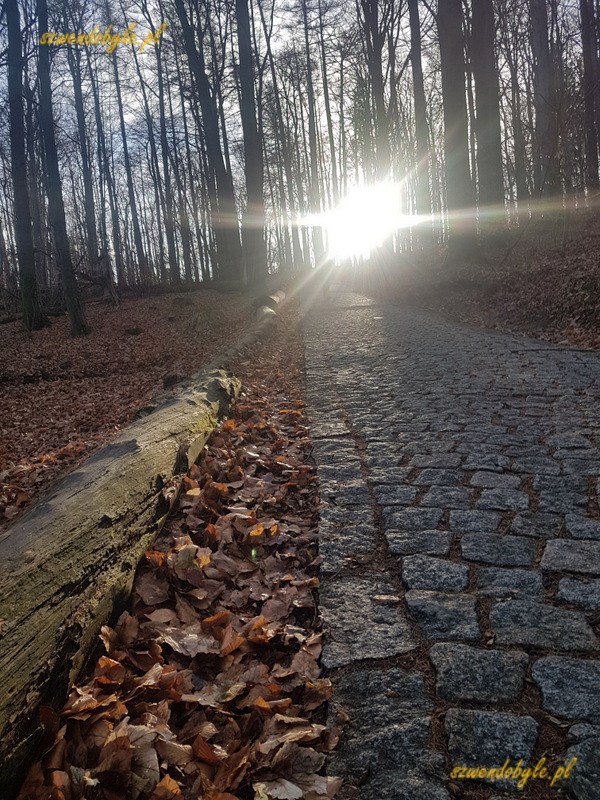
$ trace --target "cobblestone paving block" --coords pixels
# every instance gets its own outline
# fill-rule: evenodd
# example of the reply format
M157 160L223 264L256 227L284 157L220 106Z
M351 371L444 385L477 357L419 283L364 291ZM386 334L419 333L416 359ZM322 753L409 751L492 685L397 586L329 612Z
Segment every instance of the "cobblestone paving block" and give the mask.
M479 595L500 598L504 598L524 596L541 597L543 593L543 584L541 575L537 571L515 568L511 569L488 567L479 567L477 571L477 586Z
M414 483L421 486L461 486L463 481L463 476L460 471L441 469L425 469L415 478Z
M525 493L510 489L496 488L498 489L484 489L479 499L476 504L476 508L484 510L515 511L526 511L529 507L529 498Z
M588 579L587 581L574 578L564 578L560 580L557 596L559 600L579 607L587 611L600 611L600 579Z
M464 470L473 471L493 471L502 472L511 465L509 458L505 456L495 455L482 455L470 454L462 464ZM514 471L522 471L517 468L514 468Z
M442 509L438 508L408 508L399 511L397 507L391 506L382 508L382 516L386 527L396 529L408 531L418 531L435 529L442 517Z
M452 469L460 466L462 459L459 454L451 453L445 454L418 454L414 456L409 463L409 467L413 468L416 467L422 469L426 468L439 469Z
M460 544L463 557L475 561L502 566L528 566L532 564L536 549L536 542L532 539L514 536L483 533L469 533L462 536Z
M450 512L450 528L453 530L466 533L493 532L497 529L501 519L501 515L494 511L482 511L472 510L466 511L454 510Z
M553 475L557 476L561 474L561 465L557 462L549 458L537 457L532 457L528 458L517 458L513 460L511 469L515 472L536 475L538 474Z
M321 571L330 573L336 572L348 565L354 556L360 557L368 553L372 553L376 545L376 532L373 526L363 525L357 525L340 527L332 525L320 528L319 547L319 554L322 558Z
M429 749L430 719L426 717L405 723L393 725L384 730L375 729L374 733L367 737L349 737L342 741L329 760L328 773L361 785L359 793L352 795L349 791L346 796L360 798L360 800L448 800L449 796L443 786L442 781L444 776L442 755Z
M433 486L426 493L421 502L421 506L429 506L452 509L469 509L471 493L468 489L461 487L453 487Z
M320 484L320 496L322 503L331 504L338 507L343 506L358 506L362 508L368 508L370 505L370 495L367 487L363 480L346 483L343 483L331 481L327 481Z
M570 572L600 576L600 541L555 539L547 543L540 565L542 570L561 572Z
M345 423L328 420L319 421L311 420L310 423L311 436L313 440L322 439L330 439L334 437L348 436L348 429Z
M405 598L410 610L422 633L427 639L434 640L442 639L471 641L479 638L480 631L475 610L475 602L474 597L467 595L454 595L431 591L411 590L406 593Z
M438 591L461 591L467 588L468 580L468 569L466 565L424 555L404 556L402 563L402 578L408 589L418 589Z
M600 540L600 520L588 518L574 514L567 514L565 519L567 531L569 535L577 539L596 540Z
M519 599L498 602L490 611L490 624L496 635L496 644L529 646L543 649L560 651L577 650L593 652L600 649L598 640L583 614L579 612L551 606L531 600Z
M375 485L373 491L376 501L382 506L410 506L415 504L417 489L411 486L391 486L387 485L379 486Z
M528 664L528 657L525 653L517 651L509 652L479 649L460 644L441 643L433 645L430 651L430 658L435 668L437 677L436 684L439 696L450 701L474 701L494 703L517 701L523 690L526 669Z
M369 469L368 478L372 485L375 486L379 484L400 485L404 483L408 478L409 470L405 468L386 466Z
M395 596L394 586L382 579L371 579L341 578L322 583L320 591L320 605L327 633L322 660L325 667L329 669L365 659L383 658L408 652L416 646L411 636L409 626L397 605L377 601L376 596Z
M358 481L362 480L362 476L359 462L354 461L348 464L334 466L336 467L319 466L318 472L319 484L329 481Z
M545 513L552 512L560 514L566 514L575 512L584 513L587 505L587 493L578 495L571 492L556 492L552 490L539 492L539 502L538 507L541 512Z
M533 514L517 514L511 522L510 530L511 534L534 537L540 537L548 539L555 537L559 534L563 524L562 516L550 514L531 513Z
M471 477L470 484L473 486L485 488L494 488L517 489L520 485L522 481L521 477L517 475L492 472L482 471L478 471Z
M433 709L433 703L426 690L422 676L417 673L398 668L393 668L386 670L364 669L334 677L335 692L330 708L330 718L334 722L337 708L341 707L350 719L344 729L344 735L351 737L364 737L375 731L382 731L390 726L404 723L411 720L429 716Z
M525 763L530 762L538 731L537 723L529 716L519 716L503 712L493 712L452 708L446 713L445 726L448 739L448 749L452 766L458 765L471 766L502 767L507 757L512 765L516 764L521 757ZM501 788L509 788L516 785L514 780L488 781Z
M341 507L330 504L323 504L319 511L320 515L320 529L330 525L359 525L373 526L373 513L370 506L366 508L352 507Z
M349 437L344 438L320 439L313 441L312 446L313 455L316 460L325 465L340 464L344 465L359 460L359 456L357 448L353 439Z
M552 714L571 719L577 719L600 723L600 661L593 661L555 656L549 656L536 661L532 669L532 676L541 690L543 707Z
M565 785L566 795L574 800L598 800L598 787L600 787L600 737L587 739L568 749L565 756L566 764L573 758L578 759Z
M416 554L441 555L447 555L450 550L452 534L435 530L413 531L401 531L390 529L385 532L386 539L391 553L400 556Z

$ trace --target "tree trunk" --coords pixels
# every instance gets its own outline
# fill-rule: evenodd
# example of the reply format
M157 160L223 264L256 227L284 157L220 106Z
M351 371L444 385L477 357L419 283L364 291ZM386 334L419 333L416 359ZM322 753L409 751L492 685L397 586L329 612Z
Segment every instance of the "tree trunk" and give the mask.
M504 190L498 72L494 49L495 43L495 30L493 0L476 0L472 6L471 61L475 83L477 159L479 210L494 205L502 207L504 203Z
M197 47L194 33L186 12L183 0L175 0L176 11L181 24L185 49L195 82L201 109L207 157L210 169L214 175L216 186L216 193L211 195L211 216L217 250L219 276L224 279L237 281L241 280L243 265L236 206L231 177L226 170L221 147L217 110L211 95L209 80L206 74L202 46Z
M49 46L43 45L38 48L39 107L40 121L45 154L46 180L46 188L48 199L48 216L53 235L55 248L61 272L63 290L73 336L85 335L89 332L77 284L71 256L67 230L55 135L52 102L49 55ZM38 31L48 31L47 0L37 0Z
M426 215L431 213L431 202L429 190L429 151L428 130L426 114L426 104L422 64L421 43L421 35L418 4L418 0L408 0L408 4L410 19L411 43L411 60L413 80L413 90L415 119L416 156L417 160L416 179L416 206L417 214Z
M560 179L558 165L558 132L556 118L556 102L552 69L552 62L548 34L548 17L546 0L530 0L530 14L532 41L534 80L534 100L535 112L536 154L535 187L540 196L545 193L553 194L560 190Z
M596 71L596 59L594 59L594 52L597 46L594 25L595 18L592 0L580 0L582 42L584 75L583 76L584 104L585 142L586 160L585 164L586 172L586 184L588 189L597 190L599 186L598 139L598 132L596 128L595 95L596 83L599 77Z
M47 322L40 305L37 284L27 174L23 109L23 62L21 38L21 26L17 0L6 0L5 5L8 33L8 90L9 100L11 169L14 191L14 226L23 309L23 320L26 329L30 331L42 328Z
M444 142L449 241L450 249L459 251L469 244L475 232L475 222L473 188L470 175L467 114L465 94L465 69L462 25L463 15L461 0L439 0L437 24L440 49L444 120Z
M111 56L114 76L123 152L123 157L126 175L127 184L135 247L137 256L141 282L146 283L151 282L152 277L143 245L133 181L127 141L127 134L125 126L123 106L116 53L116 49Z
M306 69L309 139L310 177L310 213L317 216L321 211L321 195L318 168L318 149L314 90L309 35L307 0L301 0L306 62ZM315 224L312 228L312 235L315 265L320 265L324 254L324 250L322 228Z
M242 220L242 240L248 280L253 283L264 284L267 273L266 251L264 234L265 222L263 149L257 123L257 114L254 84L254 69L248 0L236 0L235 6L239 57L240 93L240 106L244 146L244 161L247 201Z

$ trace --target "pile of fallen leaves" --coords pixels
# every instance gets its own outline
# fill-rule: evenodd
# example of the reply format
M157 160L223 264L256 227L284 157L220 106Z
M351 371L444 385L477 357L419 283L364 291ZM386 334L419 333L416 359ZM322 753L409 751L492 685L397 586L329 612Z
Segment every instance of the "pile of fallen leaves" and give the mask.
M285 376L271 364L271 382L246 385L233 415L213 436L204 459L187 474L178 504L152 549L147 552L135 578L131 611L123 614L114 629L102 629L104 650L89 681L73 688L60 715L46 708L42 716L49 744L41 761L32 767L18 800L185 799L325 800L336 794L340 781L321 775L326 755L336 745L339 733L322 725L324 704L332 694L331 681L320 677L318 661L322 645L315 602L319 559L316 555L318 500L315 470L305 462L309 445L301 401L285 400Z
M0 523L13 519L32 498L79 462L94 449L114 437L152 397L197 371L206 363L243 336L251 319L250 299L241 293L224 295L208 288L194 292L124 300L118 307L103 304L89 305L85 311L92 330L89 336L74 339L70 336L66 318L52 319L51 327L27 335L19 321L1 325L0 374Z

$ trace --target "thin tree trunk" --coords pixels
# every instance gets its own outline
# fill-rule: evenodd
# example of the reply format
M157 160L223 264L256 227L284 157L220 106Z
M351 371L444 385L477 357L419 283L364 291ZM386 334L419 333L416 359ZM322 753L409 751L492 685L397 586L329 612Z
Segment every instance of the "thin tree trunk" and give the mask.
M416 179L416 208L419 215L431 214L431 201L429 189L429 148L428 131L422 62L420 21L419 17L418 0L408 0L408 4L410 19L411 43L411 60L413 80L413 90L415 119L416 156L417 160Z
M472 4L471 62L475 84L478 193L480 210L492 205L502 206L504 202L504 191L498 72L494 50L495 42L495 29L493 0L477 0Z
M535 178L535 186L538 194L555 193L560 190L560 180L557 155L558 151L558 132L556 118L556 101L552 69L552 62L548 34L548 16L546 0L530 0L530 13L534 75L534 101L536 120L535 124L537 160Z
M244 146L244 163L246 184L247 204L242 216L242 240L248 280L254 283L264 284L267 274L266 251L264 234L265 222L263 149L257 123L252 46L248 0L236 0L235 7L236 14L239 60L240 92L240 106Z
M470 173L467 114L465 95L465 70L462 22L463 13L461 0L439 0L437 23L440 51L444 120L444 142L449 241L450 250L459 252L469 244L475 232L475 222L473 190Z
M123 157L126 175L129 202L132 221L134 240L140 274L141 283L151 282L151 274L143 245L132 175L131 165L127 141L127 135L124 118L123 105L116 53L116 49L111 55L115 84L123 151Z
M596 128L595 97L596 82L599 77L596 71L596 65L594 57L594 51L596 47L596 38L593 26L594 20L594 10L592 0L580 0L582 42L584 75L583 76L584 106L585 141L586 160L585 164L586 172L586 184L588 189L597 190L599 186L598 141L598 132Z
M20 16L17 0L6 0L4 7L6 14L8 33L8 87L9 103L11 168L14 196L14 227L23 310L23 320L26 330L38 330L48 323L40 305L36 273L27 172L23 107L23 63Z
M231 175L226 171L220 141L218 115L211 93L209 81L206 74L202 48L197 47L193 30L187 15L183 0L175 0L176 11L181 24L185 48L190 66L195 82L201 108L207 156L210 168L214 175L217 189L216 196L211 195L211 213L219 263L219 273L223 279L240 281L242 272L242 256L235 200Z
M48 199L48 216L54 239L54 244L61 273L63 290L70 321L72 335L76 336L88 334L89 330L85 317L73 266L68 238L54 127L52 103L52 91L50 75L49 52L48 46L38 46L39 105L40 123L44 146L46 174L46 188ZM48 31L48 21L47 0L37 0L38 31Z

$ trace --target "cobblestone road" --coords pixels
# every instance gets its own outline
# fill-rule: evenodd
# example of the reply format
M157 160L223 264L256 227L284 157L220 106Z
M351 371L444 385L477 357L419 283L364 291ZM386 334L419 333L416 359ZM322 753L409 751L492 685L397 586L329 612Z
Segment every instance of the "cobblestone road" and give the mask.
M337 688L331 716L349 721L329 773L347 777L343 797L365 800L437 800L508 797L600 799L600 512L597 493L600 421L600 357L527 339L479 332L348 294L310 314L305 323L308 404L323 501L321 528L322 581L320 599L327 632L324 662ZM483 782L449 777L455 765L495 766L538 763L541 758L564 766L577 757L567 780L530 779L520 791L513 780Z

